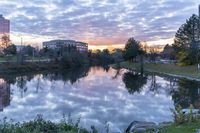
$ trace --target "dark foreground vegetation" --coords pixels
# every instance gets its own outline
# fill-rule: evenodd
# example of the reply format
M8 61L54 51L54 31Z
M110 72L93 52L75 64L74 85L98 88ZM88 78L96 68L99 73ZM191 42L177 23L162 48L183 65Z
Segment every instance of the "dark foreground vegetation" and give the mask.
M162 129L161 128L161 133L198 133L200 130L200 118L199 114L194 111L193 106L194 105L190 105L188 112L184 112L183 113L182 108L179 104L174 111L172 108L172 110L174 119L174 123L173 124Z
M6 117L1 123L0 126L0 132L3 133L92 133L97 133L95 127L93 126L91 126L91 132L79 126L80 120L80 119L76 121L78 122L73 123L71 119L67 119L63 118L64 119L57 123L56 123L49 121L44 120L42 117L38 116L35 120L27 122L21 123L14 123L11 121L7 121Z

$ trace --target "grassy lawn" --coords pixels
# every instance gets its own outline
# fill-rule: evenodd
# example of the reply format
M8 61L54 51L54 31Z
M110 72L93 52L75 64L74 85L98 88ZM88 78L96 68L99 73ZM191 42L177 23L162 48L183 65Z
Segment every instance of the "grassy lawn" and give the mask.
M177 126L176 125L172 125L168 127L163 129L163 130L160 131L160 133L197 133L197 130L200 129L200 122L195 122L197 123L189 123Z
M186 66L184 67L172 64L159 64L149 63L145 63L144 66L144 70L148 72L154 72L166 74L171 74L180 76L189 77L193 78L200 79L200 71L197 70L197 66ZM128 69L139 70L140 66L140 64L139 63L123 62L121 64L120 62L120 67Z

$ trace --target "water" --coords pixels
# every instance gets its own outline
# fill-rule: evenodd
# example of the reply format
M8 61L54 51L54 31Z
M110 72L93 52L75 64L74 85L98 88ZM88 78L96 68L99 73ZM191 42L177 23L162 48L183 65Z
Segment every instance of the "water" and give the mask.
M187 108L191 102L195 108L200 108L200 83L198 82L182 79L178 79L170 77L165 77L151 74L142 76L136 73L127 71L122 69L118 71L111 68L93 67L89 68L82 68L74 70L61 72L40 72L33 74L2 75L0 81L0 117L1 119L5 117L14 119L16 121L22 121L33 120L37 114L42 114L45 119L56 121L62 120L63 114L70 114L74 121L81 117L81 126L89 129L91 125L95 125L101 131L105 130L106 124L109 124L110 131L122 131L134 120L154 122L158 123L160 122L173 121L172 113L171 113L170 108L174 108L179 103L182 107Z

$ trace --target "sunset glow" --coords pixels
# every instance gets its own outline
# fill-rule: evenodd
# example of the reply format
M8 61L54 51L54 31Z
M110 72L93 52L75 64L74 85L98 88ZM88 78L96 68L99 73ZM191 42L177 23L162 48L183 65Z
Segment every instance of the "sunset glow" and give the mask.
M68 1L62 0L57 1L57 0L48 1L43 0L39 2L35 0L21 2L21 0L1 0L0 3L1 8L0 13L10 20L11 24L11 39L14 44L18 44L21 43L21 37L23 38L23 42L26 46L28 44L41 46L42 42L54 39L64 39L82 41L88 43L90 49L101 49L113 47L122 49L128 38L133 37L137 40L146 42L150 45L159 45L172 44L175 33L180 26L191 14L196 13L198 1L197 0L191 1L186 1L178 0L173 2L167 0L159 1L155 0L151 1L143 0L140 1L136 0L124 0L114 1L104 0L100 1L96 0L72 0Z

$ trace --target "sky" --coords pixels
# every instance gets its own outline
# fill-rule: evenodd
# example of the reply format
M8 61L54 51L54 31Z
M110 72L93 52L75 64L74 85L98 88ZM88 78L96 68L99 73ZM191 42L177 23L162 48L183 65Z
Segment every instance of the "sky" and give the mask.
M193 14L197 14L198 10L199 0L0 0L0 14L3 14L5 18L10 19L11 23L11 39L13 43L20 44L20 37L23 37L23 44L41 45L43 41L46 41L54 39L65 39L82 41L89 43L89 48L96 49L94 48L115 47L122 47L130 37L134 37L137 40L148 43L150 45L163 45L169 43L169 44L173 43L173 38L178 28Z

